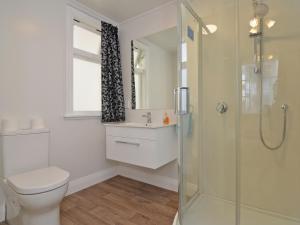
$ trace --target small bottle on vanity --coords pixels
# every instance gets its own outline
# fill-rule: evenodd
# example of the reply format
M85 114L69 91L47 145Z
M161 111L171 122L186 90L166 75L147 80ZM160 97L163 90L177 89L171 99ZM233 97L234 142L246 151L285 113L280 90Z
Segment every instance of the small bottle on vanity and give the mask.
M164 114L163 123L165 125L169 125L170 123L170 119L167 113Z

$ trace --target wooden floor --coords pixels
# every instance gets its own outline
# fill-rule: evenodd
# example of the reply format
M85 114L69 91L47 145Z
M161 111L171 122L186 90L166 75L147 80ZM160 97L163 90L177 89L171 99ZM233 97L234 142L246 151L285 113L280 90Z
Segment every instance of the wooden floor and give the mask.
M62 225L172 225L172 223L178 207L178 198L177 193L146 184L123 177L118 176L69 196L65 198L61 206L61 221Z

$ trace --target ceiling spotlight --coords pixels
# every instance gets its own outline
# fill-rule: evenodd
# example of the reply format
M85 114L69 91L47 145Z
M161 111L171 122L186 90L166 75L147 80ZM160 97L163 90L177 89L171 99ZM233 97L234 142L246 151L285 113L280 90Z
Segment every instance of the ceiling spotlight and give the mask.
M254 19L251 19L249 23L252 28L254 28L258 26L258 19L256 18L252 18Z
M216 32L218 28L217 27L217 26L213 24L208 24L210 25L206 25L206 29L204 28L202 28L202 34L205 35L212 34Z
M216 32L218 28L217 27L217 26L213 24L208 24L210 25L206 25L207 28L211 34Z
M266 24L269 29L273 27L276 23L276 21L274 20L268 20L267 19Z
M252 18L249 22L250 27L255 28L257 28L259 24L259 19L257 18ZM275 20L267 19L265 22L265 24L269 29L273 27L276 23L276 21Z
M258 32L256 28L252 28L250 31L251 34L257 34Z

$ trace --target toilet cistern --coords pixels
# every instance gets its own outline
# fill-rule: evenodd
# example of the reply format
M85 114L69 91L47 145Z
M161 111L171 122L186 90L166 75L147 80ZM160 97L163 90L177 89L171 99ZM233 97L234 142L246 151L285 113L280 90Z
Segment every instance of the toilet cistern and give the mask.
M6 213L6 220L9 225L60 225L60 204L67 191L70 177L69 172L54 166L49 166L49 142L50 130L46 128L42 129L34 129L10 131L0 132L0 152L1 156L0 163L2 166L2 170L0 170L0 188L3 190L6 197L5 205Z

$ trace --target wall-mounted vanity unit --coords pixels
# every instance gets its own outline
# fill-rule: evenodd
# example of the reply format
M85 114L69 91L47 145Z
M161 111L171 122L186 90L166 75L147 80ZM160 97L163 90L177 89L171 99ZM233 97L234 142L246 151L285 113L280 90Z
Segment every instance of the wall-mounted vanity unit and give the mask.
M165 126L161 124L152 123L150 124L129 122L131 123L117 123L105 124L106 128L106 156L108 159L144 167L153 169L157 169L162 166L176 159L177 157L177 152L176 125L171 125Z

